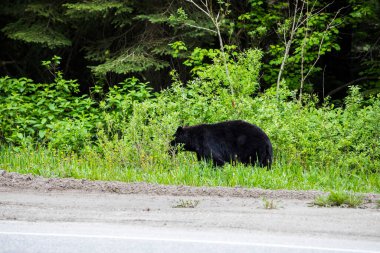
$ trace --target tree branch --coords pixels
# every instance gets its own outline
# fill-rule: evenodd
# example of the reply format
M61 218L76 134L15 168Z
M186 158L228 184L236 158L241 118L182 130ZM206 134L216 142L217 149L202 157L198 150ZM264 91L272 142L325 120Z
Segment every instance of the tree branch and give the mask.
M339 14L340 12L343 8L342 8L338 10L335 15L331 21L327 26L324 32L323 31L323 35L319 45L318 54L317 58L312 65L307 73L304 77L304 80L306 80L306 79L311 72L312 70L315 66L319 59L320 59L322 46L326 35L327 31L331 29L332 25L332 24L335 20Z
M211 18L210 14L201 7L196 3L192 0L184 0L191 3L195 6L207 16L210 18ZM203 1L202 3L204 4Z
M199 29L208 31L209 32L213 32L211 33L217 34L217 31L204 27L193 25L188 23L184 23L185 25L191 27Z
M353 84L360 81L367 80L380 80L380 77L362 77L358 78L347 83L331 91L326 95L329 96L330 96L338 92L344 88Z

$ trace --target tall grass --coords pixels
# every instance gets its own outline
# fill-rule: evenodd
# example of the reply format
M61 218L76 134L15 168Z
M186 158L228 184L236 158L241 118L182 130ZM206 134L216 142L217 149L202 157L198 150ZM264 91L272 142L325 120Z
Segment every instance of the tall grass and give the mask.
M51 151L45 148L33 149L17 149L3 146L0 150L0 165L2 169L23 173L30 173L47 177L69 177L81 179L100 180L114 180L128 182L146 182L162 184L202 186L257 187L267 189L288 189L307 190L311 189L327 191L338 190L347 190L357 192L380 192L380 173L366 173L362 171L354 170L350 171L337 169L327 169L315 167L305 171L301 165L289 164L285 159L277 160L271 170L257 167L253 168L239 164L237 166L227 165L221 168L216 168L205 162L198 163L194 155L187 153L180 154L164 163L154 162L148 158L141 158L137 164L129 161L122 162L116 160L111 156L103 156L96 152L89 150L79 155L75 153L70 154Z

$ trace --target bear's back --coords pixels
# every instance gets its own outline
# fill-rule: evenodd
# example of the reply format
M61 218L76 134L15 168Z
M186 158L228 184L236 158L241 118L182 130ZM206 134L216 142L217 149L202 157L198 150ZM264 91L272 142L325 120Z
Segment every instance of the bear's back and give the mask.
M203 125L207 129L211 130L214 133L225 134L229 135L229 134L233 133L234 136L246 135L251 137L262 138L266 140L269 140L269 138L266 134L262 129L255 125L242 120L232 120L230 121L226 121L213 124L209 124Z

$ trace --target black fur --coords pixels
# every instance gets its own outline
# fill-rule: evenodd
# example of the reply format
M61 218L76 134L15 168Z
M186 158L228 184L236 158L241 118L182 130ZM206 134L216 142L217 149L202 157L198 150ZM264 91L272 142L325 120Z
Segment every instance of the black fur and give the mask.
M204 124L186 127L179 127L174 135L174 139L171 143L172 147L183 143L185 150L196 152L198 160L204 159L213 161L214 165L222 165L234 161L239 161L245 164L250 164L254 165L257 161L259 166L265 166L270 167L272 162L273 155L271 142L266 134L258 126L239 120L229 121L212 124Z

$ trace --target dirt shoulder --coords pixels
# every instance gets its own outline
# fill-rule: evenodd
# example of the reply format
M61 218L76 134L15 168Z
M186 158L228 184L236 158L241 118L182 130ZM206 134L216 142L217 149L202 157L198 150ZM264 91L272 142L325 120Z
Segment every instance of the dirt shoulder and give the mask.
M311 200L324 193L320 191L307 191L285 190L266 190L257 188L227 187L204 187L178 186L151 184L142 182L136 183L129 183L110 181L96 181L82 180L67 178L45 178L38 176L34 176L30 174L21 174L0 170L0 187L6 187L17 191L21 189L31 189L39 191L59 191L76 190L90 192L105 192L123 194L140 194L159 195L182 196L209 196L228 197L251 198L288 199L307 200ZM380 198L380 194L366 194L367 200L372 200Z

